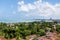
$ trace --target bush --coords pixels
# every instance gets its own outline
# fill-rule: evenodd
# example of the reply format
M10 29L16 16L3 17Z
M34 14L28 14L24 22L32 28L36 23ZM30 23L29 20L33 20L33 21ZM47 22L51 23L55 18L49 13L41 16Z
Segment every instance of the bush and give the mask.
M41 29L40 29L38 33L37 31L37 36L44 36L46 34L45 30Z
M59 34L60 32L60 25L57 25L57 28L56 30Z

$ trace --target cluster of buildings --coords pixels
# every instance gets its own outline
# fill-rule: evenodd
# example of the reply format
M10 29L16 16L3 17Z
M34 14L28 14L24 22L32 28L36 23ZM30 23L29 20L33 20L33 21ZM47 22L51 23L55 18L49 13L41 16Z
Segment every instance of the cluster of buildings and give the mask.
M37 40L57 40L58 36L57 38L57 33L53 32L47 32L45 36L42 36L38 37L35 35L30 35L26 37L26 40L34 40L32 39Z

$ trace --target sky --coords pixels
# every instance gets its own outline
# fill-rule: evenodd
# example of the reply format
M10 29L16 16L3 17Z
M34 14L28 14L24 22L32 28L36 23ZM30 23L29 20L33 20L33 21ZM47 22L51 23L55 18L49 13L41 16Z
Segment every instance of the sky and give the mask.
M60 19L60 0L0 0L0 22L18 22L27 21L31 19L51 19L49 18L56 19Z

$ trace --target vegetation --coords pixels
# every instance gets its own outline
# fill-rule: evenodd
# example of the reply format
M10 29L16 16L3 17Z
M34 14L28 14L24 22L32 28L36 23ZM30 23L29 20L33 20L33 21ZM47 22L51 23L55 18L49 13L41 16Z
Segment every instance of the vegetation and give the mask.
M3 36L8 39L15 38L19 39L18 40L22 39L21 40L26 38L26 36L34 34L38 36L42 36L46 34L47 30L46 28L50 28L50 31L53 32L54 30L53 31L53 26L54 22L31 22L27 23L23 22L25 23L0 23L0 36ZM57 25L57 30L56 30L59 34L60 32L60 25Z

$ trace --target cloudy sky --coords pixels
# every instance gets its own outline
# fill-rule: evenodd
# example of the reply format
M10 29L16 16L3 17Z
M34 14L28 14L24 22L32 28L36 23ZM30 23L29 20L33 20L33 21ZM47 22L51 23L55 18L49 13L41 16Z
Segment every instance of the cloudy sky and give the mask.
M0 21L3 22L1 21L6 22L11 22L24 21L31 19L47 19L51 18L56 19L60 19L60 0L0 0Z

